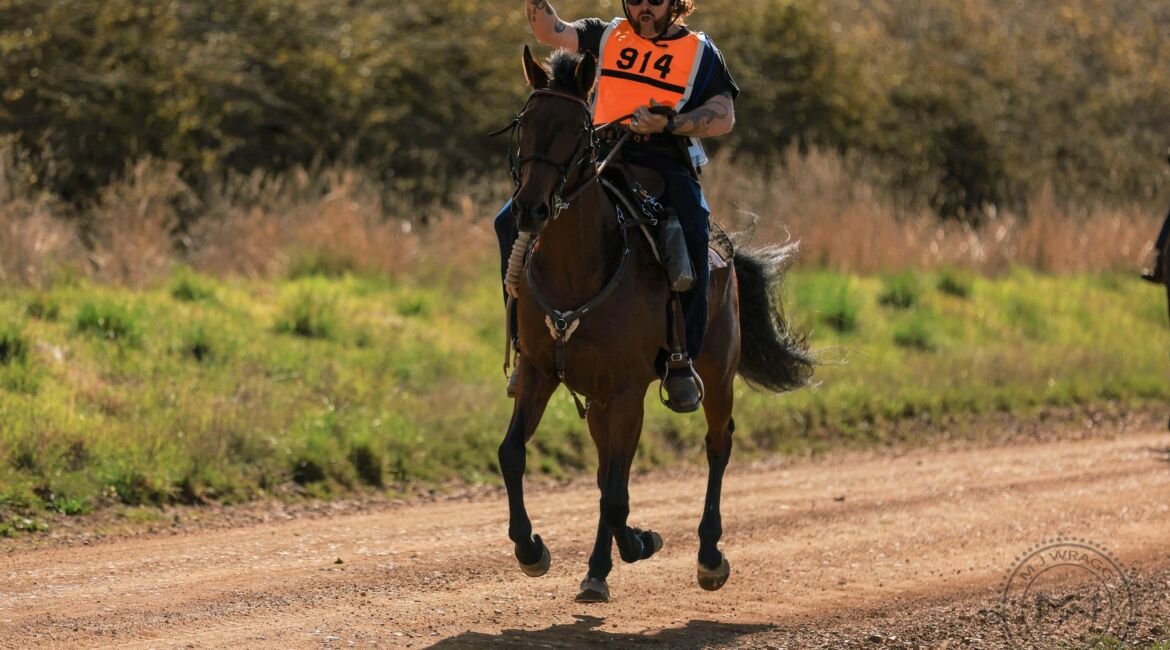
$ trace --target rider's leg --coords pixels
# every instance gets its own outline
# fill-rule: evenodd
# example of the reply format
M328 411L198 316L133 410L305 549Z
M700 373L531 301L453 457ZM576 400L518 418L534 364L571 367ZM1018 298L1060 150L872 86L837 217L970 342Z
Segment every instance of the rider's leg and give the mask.
M499 214L495 217L494 226L498 239L501 256L501 280L505 277L509 259L513 245L518 236L518 230L515 218L512 214L512 203L510 199L503 207ZM506 301L507 294L505 289L504 296Z
M684 319L687 355L690 360L696 358L701 350L707 323L707 289L709 278L707 252L709 240L708 220L710 210L698 182L688 174L666 174L666 191L663 198L665 203L676 211L685 237L688 253L695 271L695 284L690 290L680 294ZM676 411L689 412L698 408L700 395L698 386L689 370L681 368L672 370L666 382L666 388L670 398L669 406Z
M692 289L680 294L683 309L686 332L686 350L691 359L696 358L701 350L707 322L707 287L709 280L708 252L709 240L708 218L711 212L698 182L688 175L672 175L667 177L667 190L664 197L666 203L677 211L687 245L687 250L695 270L695 283Z
M515 218L512 213L512 203L510 199L495 218L494 226L498 239L501 256L501 276L502 282L506 275L509 259L514 243L518 236L518 230ZM508 378L506 393L508 397L515 397L520 377L519 372L519 362ZM509 327L514 338L517 334L516 310L512 309L507 315L510 322ZM503 293L506 305L508 296L506 288Z

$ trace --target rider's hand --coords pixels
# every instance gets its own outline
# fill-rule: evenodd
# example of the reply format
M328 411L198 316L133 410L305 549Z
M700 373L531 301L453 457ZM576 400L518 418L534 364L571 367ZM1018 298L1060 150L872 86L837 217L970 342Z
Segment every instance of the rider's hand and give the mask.
M663 132L667 124L667 116L654 114L649 111L650 106L664 106L651 98L649 106L641 106L635 110L629 126L630 130L639 134L650 134Z

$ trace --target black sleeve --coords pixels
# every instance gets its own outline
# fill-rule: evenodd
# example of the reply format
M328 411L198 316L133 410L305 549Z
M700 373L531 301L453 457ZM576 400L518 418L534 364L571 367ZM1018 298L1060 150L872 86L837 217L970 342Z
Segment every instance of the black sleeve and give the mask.
M578 39L578 51L582 53L590 52L595 58L599 57L602 36L609 24L598 18L585 18L569 24L577 31Z
M713 53L709 80L706 87L702 91L702 102L719 95L729 95L733 101L739 96L740 90L729 70L721 51L711 43L711 49Z

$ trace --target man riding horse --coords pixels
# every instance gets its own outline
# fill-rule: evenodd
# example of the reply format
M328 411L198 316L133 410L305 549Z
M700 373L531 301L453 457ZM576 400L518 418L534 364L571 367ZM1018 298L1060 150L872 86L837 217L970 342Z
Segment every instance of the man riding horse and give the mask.
M677 412L692 412L700 406L701 391L689 366L702 348L708 316L708 207L698 180L699 168L708 161L697 139L730 133L734 123L734 100L740 92L720 52L705 34L689 30L684 21L694 11L694 0L622 0L626 16L607 23L595 17L568 23L560 19L547 0L525 0L525 14L537 40L550 46L593 55L599 62L591 121L597 126L633 114L623 125L634 134L620 152L627 162L653 169L663 176L666 186L661 203L677 212L695 272L694 286L680 295L685 327L685 363L673 363L664 383L668 406ZM513 201L508 203L495 219L504 269L518 234ZM509 382L509 395L513 395L520 374L514 372ZM612 143L620 133L601 134Z

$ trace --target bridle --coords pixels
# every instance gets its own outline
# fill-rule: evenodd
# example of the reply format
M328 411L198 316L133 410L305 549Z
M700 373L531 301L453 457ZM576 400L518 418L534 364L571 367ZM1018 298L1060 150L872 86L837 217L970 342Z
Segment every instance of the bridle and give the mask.
M583 99L567 93L545 89L537 89L532 92L521 109L513 118L509 125L488 135L497 135L511 131L511 142L509 149L509 169L516 187L511 197L515 199L521 188L521 173L524 165L530 163L541 163L551 166L560 174L560 178L551 196L552 219L556 219L575 197L576 193L567 200L563 200L563 192L569 178L575 171L593 165L597 151L596 131L593 127L589 105ZM521 120L527 113L531 104L536 97L551 97L572 102L583 109L582 125L577 131L578 138L573 153L565 163L543 154L536 153L519 157L518 144L522 129Z
M530 94L521 109L507 126L487 134L493 136L510 132L511 142L509 149L509 170L515 186L511 199L515 199L521 188L521 174L523 166L528 163L541 163L551 166L559 172L560 178L551 196L552 220L556 219L588 185L598 180L602 172L631 134L628 130L616 142L607 156L594 171L569 192L565 193L565 186L574 171L595 164L598 151L598 133L631 117L626 115L601 126L595 126L592 122L592 112L587 102L579 97L563 92L545 89L537 89ZM521 122L533 100L541 95L571 101L584 110L582 125L578 130L578 139L573 154L563 163L543 154L532 154L519 157L518 144L522 128Z

